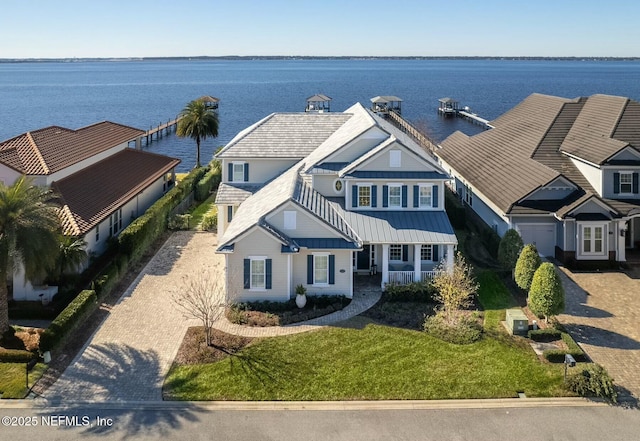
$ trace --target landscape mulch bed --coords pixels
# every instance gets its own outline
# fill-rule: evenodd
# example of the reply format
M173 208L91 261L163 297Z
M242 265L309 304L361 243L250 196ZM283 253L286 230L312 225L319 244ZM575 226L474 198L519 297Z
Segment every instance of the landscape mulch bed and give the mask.
M203 364L216 362L236 353L251 343L254 339L252 338L233 335L220 331L216 329L212 329L212 346L206 345L206 339L204 327L199 327L190 327L187 331L176 356L174 363L180 365Z
M425 318L430 315L433 315L435 304L427 302L391 301L386 300L384 296L378 303L368 310L359 315L372 319L378 323L389 326L414 330L422 330Z

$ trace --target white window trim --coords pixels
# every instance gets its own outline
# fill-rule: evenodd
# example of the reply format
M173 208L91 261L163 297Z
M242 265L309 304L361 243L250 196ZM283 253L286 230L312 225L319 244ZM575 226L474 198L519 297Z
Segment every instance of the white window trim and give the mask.
M245 162L233 161L231 162L232 166L232 175L229 180L232 182L244 182L245 164ZM241 165L242 167L241 177L240 179L236 179L236 165Z
M329 286L329 257L330 253L326 252L321 253L312 253L314 258L313 259L313 286L318 286L322 287L325 286ZM316 282L316 266L318 257L326 257L327 266L326 271L326 282Z
M579 222L579 230L580 234L578 244L579 252L579 256L583 258L597 260L608 259L608 222ZM602 227L602 252L599 253L594 251L588 252L584 252L584 231L585 227L592 228L593 237L590 240L593 248L595 248L595 232L594 228Z
M433 184L421 183L419 184L418 185L418 208L423 209L429 209L433 208ZM423 188L425 188L429 189L430 194L429 203L428 205L423 205L421 200L421 196L420 193Z
M249 270L250 268L249 275L249 281L250 291L259 291L257 292L267 291L266 286L266 264L267 256L249 256L248 258L250 261ZM263 287L253 287L253 261L263 261L264 266L263 281Z
M620 177L619 180L619 189L618 187L619 193L615 195L617 196L632 196L633 194L633 171L624 170L623 172L622 170L618 172ZM622 187L622 175L629 176L631 179L628 185L630 186L629 188L629 192L623 192Z
M388 258L390 263L400 263L404 262L403 257L403 245L401 244L390 244L389 247L389 254ZM392 247L400 247L400 258L401 259L397 260L391 258L391 251Z
M372 208L372 184L370 183L360 183L355 185L357 185L357 207L360 208ZM360 192L362 188L369 188L369 205L360 205Z
M401 183L389 183L387 184L388 190L388 196L387 200L388 204L388 208L392 208L394 209L398 208L402 208L402 190L403 184ZM392 205L391 202L391 188L400 188L399 203L398 205Z

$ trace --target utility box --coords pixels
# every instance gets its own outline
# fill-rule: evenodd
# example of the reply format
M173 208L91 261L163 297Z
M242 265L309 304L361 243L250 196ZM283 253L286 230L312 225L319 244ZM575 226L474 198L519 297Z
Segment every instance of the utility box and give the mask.
M507 328L512 334L517 335L527 335L529 326L528 318L520 308L515 308L511 309L506 309L506 320Z

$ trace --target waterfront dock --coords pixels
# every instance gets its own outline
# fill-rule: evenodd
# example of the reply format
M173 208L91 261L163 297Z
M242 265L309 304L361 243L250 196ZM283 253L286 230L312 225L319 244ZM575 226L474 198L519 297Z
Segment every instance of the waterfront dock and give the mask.
M146 145L149 145L154 139L158 140L162 138L164 134L168 134L177 127L177 125L181 118L180 116L176 116L173 120L169 120L165 123L161 123L155 127L149 127L151 128L144 133L146 134L142 136L146 141Z
M448 97L439 99L438 113L445 117L460 117L479 125L486 129L494 128L489 121L472 112L470 108L465 106L460 110L458 101Z

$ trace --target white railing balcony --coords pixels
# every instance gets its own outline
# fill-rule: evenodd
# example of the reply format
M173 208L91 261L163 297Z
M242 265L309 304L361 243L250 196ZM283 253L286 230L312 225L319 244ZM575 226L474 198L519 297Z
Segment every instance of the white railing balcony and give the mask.
M404 285L412 283L414 280L414 271L389 271L389 283L392 284Z
M421 271L421 280L424 281L429 281L433 279L439 272L440 271Z

